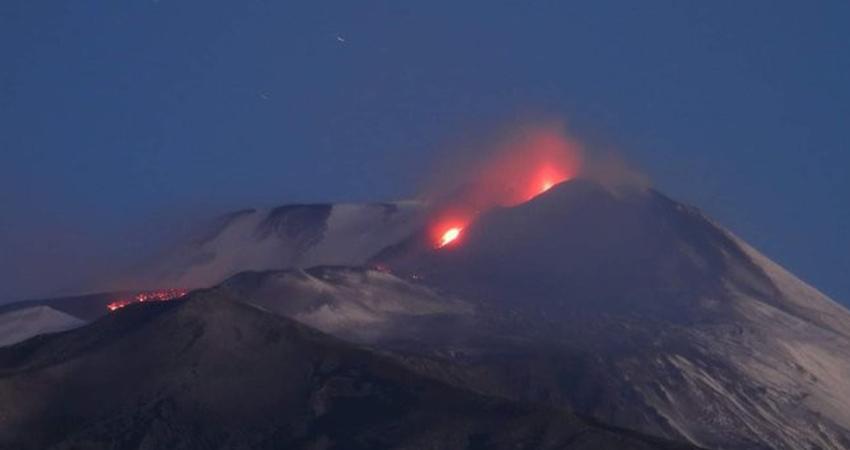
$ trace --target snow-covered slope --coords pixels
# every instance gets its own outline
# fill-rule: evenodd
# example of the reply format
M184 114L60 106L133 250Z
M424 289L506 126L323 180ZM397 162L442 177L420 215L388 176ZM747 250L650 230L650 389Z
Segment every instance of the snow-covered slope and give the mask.
M611 449L636 450L692 448L591 422L565 411L486 397L420 376L399 364L392 356L380 355L343 342L288 319L277 317L211 290L190 294L185 300L132 305L82 328L22 346L0 349L0 449L245 449L453 449L460 448L515 449Z
M587 181L573 181L557 187L526 204L489 213L467 228L460 244L436 250L427 245L427 238L409 240L405 246L385 252L378 260L400 276L415 276L439 291L496 306L527 319L500 332L525 339L524 349L506 351L486 343L466 352L465 366L488 372L503 384L502 393L527 396L530 400L563 403L613 424L686 440L711 448L793 449L806 448L850 449L850 312L784 270L697 211L651 190L614 192ZM537 358L541 348L546 348L547 358ZM481 375L473 375L466 381L475 384Z
M417 325L429 324L433 321L452 319L456 320L473 314L474 308L471 304L449 297L440 295L427 287L410 283L386 272L366 269L324 266L304 270L298 269L283 271L247 272L228 279L222 286L245 300L266 310L289 317L328 333L361 343L373 344L383 339L392 339L399 335L399 328L405 328L403 335L409 335Z
M287 205L268 210L244 210L225 216L205 235L150 263L145 271L143 287L176 287L190 288L211 286L236 273L249 270L269 270L310 267L320 265L360 265L377 252L404 239L421 226L422 206L415 202L397 202L366 204L303 204Z
M82 326L85 322L68 314L58 311L47 306L35 306L33 307L11 311L0 315L0 347L14 344L25 340L37 335L62 331Z
M270 312L290 317L339 337L395 354L418 372L483 393L571 408L607 423L710 448L745 449L850 449L850 312L776 264L698 211L650 189L613 190L585 180L575 180L555 187L527 203L486 212L465 228L458 242L435 250L422 205L407 203L387 205L296 205L268 211L247 211L231 215L210 234L158 263L160 278L167 286L207 286L230 277L221 287ZM312 267L325 264L360 265L366 263L383 271L349 267Z

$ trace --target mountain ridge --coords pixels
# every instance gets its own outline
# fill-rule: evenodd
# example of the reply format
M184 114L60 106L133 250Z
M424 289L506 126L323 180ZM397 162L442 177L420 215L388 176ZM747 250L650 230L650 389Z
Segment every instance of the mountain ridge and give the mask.
M431 448L435 445L456 448L690 448L599 425L563 412L484 397L413 374L390 359L363 350L285 318L268 314L219 292L209 290L192 294L185 300L129 306L90 325L61 335L43 336L0 351L0 390L9 401L0 406L5 419L0 427L0 448L281 448L373 448L380 447ZM62 409L43 409L61 397ZM61 387L49 384L49 380L61 380Z
M342 339L397 358L410 370L466 390L575 411L605 423L710 448L759 449L790 449L815 447L839 450L850 446L850 312L773 262L700 211L650 189L612 189L583 179L558 185L527 203L483 213L464 229L457 242L435 249L427 221L409 223L411 228L384 242L388 243L368 258L357 259L365 266L271 267L230 276L218 286L273 314L293 318ZM381 234L382 227L360 231Z

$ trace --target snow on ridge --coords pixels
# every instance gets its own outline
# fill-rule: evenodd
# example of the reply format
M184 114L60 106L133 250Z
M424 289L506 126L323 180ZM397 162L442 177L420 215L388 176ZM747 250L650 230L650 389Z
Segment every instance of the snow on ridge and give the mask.
M269 209L251 210L229 220L214 235L184 247L155 264L152 273L159 274L156 284L194 288L214 285L239 272L301 268L323 265L362 265L378 252L405 239L421 225L423 206L415 200L389 203L290 205ZM309 212L320 207L323 214Z
M802 280L729 231L724 230L755 264L763 270L765 274L782 294L783 298L779 299L796 315L822 327L844 336L850 339L850 311L837 302Z
M64 331L84 325L86 322L75 317L44 305L16 310L0 315L0 347L18 343L37 335Z
M354 337L359 340L370 340L379 336L402 320L444 315L467 315L473 312L473 306L456 298L442 296L427 287L410 283L389 273L364 269L332 267L320 267L306 270L291 270L268 274L250 296L250 302L289 317L327 333Z
M381 204L334 204L326 224L325 236L305 256L300 268L321 265L362 265L371 257L388 246L401 241L415 231L421 224L421 205L417 202L400 202Z

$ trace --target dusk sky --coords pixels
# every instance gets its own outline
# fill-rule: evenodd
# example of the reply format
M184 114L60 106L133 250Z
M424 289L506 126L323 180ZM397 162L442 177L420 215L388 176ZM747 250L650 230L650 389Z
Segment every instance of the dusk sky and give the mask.
M850 3L844 1L584 2L324 2L173 0L79 2L6 0L0 8L0 302L70 290L85 278L146 252L153 243L197 221L237 208L299 202L384 200L414 197L433 166L446 163L448 144L511 123L539 119L564 121L571 135L592 151L615 152L646 173L661 192L699 207L765 253L838 301L850 302L850 30Z

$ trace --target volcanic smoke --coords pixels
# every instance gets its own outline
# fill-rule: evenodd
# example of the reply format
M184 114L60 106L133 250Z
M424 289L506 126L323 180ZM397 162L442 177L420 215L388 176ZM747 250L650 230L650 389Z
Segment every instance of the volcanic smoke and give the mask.
M582 161L580 146L566 136L560 127L534 127L525 129L497 145L495 151L490 158L470 168L466 178L457 183L461 186L445 195L436 203L434 219L430 229L431 239L437 249L458 242L465 228L481 213L495 207L513 206L528 201L550 189L557 184L572 179L578 175Z

